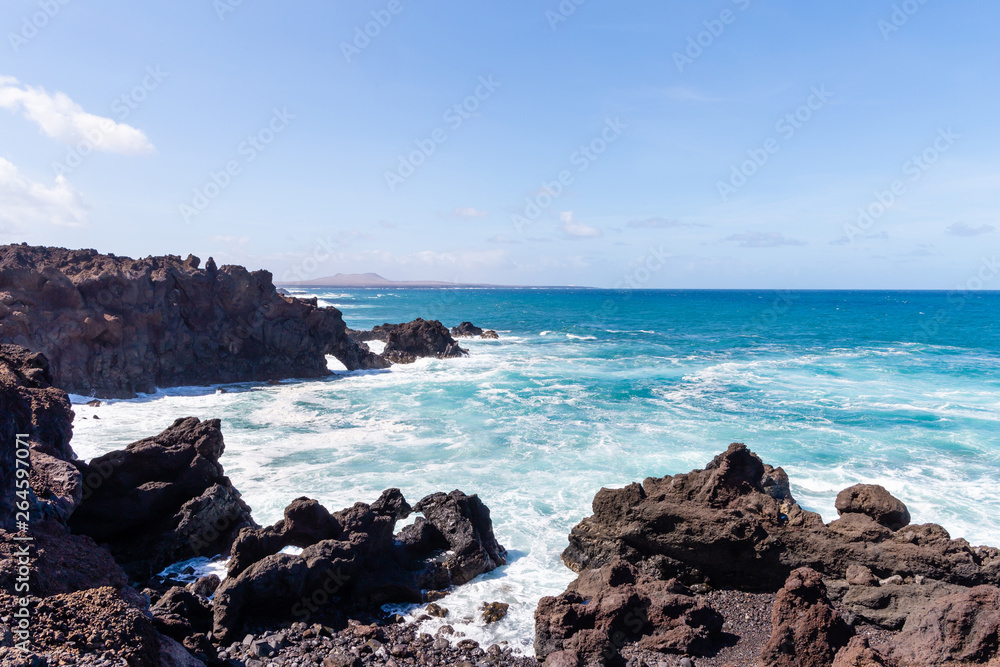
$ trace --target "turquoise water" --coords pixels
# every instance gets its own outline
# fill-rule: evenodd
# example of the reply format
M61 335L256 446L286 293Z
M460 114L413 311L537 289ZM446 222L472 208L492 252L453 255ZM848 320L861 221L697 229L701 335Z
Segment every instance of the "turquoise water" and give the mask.
M974 543L1000 544L1000 441L996 435L999 416L1000 295L994 293L618 291L584 290L315 290L324 303L338 306L353 329L423 317L455 325L465 319L500 332L500 341L467 340L468 359L424 360L386 372L343 373L328 380L230 387L226 395L203 389L174 389L132 401L111 402L96 410L78 407L74 448L87 458L159 431L178 416L221 417L227 444L223 465L262 523L274 522L292 498L311 495L334 509L376 498L383 488L398 486L413 503L428 492L458 488L479 494L491 509L498 536L511 552L511 564L463 588L447 599L453 625L484 601L510 601L510 616L488 632L472 624L463 630L479 640L506 640L530 652L533 611L539 596L561 592L574 575L558 560L571 527L590 512L590 502L598 488L700 468L732 441L744 441L765 460L787 469L798 501L832 520L836 491L859 481L881 483L908 504L915 522L937 522ZM95 411L102 420L81 419Z

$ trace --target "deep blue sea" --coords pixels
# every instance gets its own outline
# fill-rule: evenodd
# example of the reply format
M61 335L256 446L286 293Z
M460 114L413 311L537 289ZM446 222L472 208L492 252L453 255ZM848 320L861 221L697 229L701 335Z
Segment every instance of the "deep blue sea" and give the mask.
M479 640L507 640L530 653L535 605L540 596L560 593L574 576L559 560L570 528L588 513L597 489L702 467L732 441L744 442L767 462L785 467L798 502L832 520L836 492L856 482L881 483L908 505L915 522L936 522L973 543L1000 544L1000 293L550 290L332 290L314 289L321 302L340 308L352 329L422 317L454 326L464 319L500 332L500 341L468 340L469 358L423 361L382 372L340 373L326 380L230 386L225 394L202 388L170 389L137 400L109 402L96 410L78 406L73 447L87 459L161 430L179 416L221 417L228 447L221 462L263 525L278 520L286 503L305 494L336 510L358 501L372 501L387 487L398 486L412 503L435 490L477 492L490 508L498 537L509 550L511 564L464 587L441 603L453 610L448 622ZM511 602L510 616L489 631L463 622L484 601Z

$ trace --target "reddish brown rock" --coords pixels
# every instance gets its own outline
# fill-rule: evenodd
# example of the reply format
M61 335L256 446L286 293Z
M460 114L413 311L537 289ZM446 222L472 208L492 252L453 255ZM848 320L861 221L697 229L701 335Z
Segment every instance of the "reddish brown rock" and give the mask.
M980 586L941 598L931 605L924 613L912 615L894 641L893 656L903 667L922 667L928 665L945 665L955 667L977 665L1000 665L1000 589L992 586Z
M785 584L779 592L772 610L772 635L761 654L760 667L829 667L839 649L847 644L853 633L851 629L834 609L828 597L820 573L808 568L801 568L792 572Z
M868 643L864 638L855 636L851 639L848 645L838 652L834 661L832 667L895 667L896 663L870 647Z
M635 567L622 561L617 561L600 569L584 571L560 596L542 598L535 614L535 654L548 665L560 664L613 665L621 662L620 652L626 645L635 644L641 649L674 654L702 655L708 653L720 639L723 618L704 602L694 597L674 580L660 581L643 577Z
M717 588L768 591L779 589L793 569L812 566L827 577L843 579L850 565L866 566L879 577L918 575L962 586L1000 583L1000 549L970 546L964 539L952 540L945 529L934 524L910 525L895 532L863 513L847 513L827 527L818 514L802 509L785 490L787 483L775 468L770 470L742 444L736 443L702 470L660 478L650 478L622 489L603 489L595 496L592 515L573 528L562 560L575 571L603 566L618 557L639 565L664 578L679 577L684 583L707 582Z
M867 515L878 523L893 531L897 531L910 523L910 514L904 503L892 496L884 487L878 485L858 484L841 491L836 497L836 508L840 515L855 513Z

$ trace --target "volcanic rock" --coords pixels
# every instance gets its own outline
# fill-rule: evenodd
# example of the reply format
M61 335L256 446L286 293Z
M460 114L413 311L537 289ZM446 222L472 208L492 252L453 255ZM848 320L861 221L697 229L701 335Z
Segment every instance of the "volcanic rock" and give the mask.
M451 329L451 335L455 337L472 337L481 336L484 332L484 330L470 322L466 321Z
M300 497L286 508L285 518L271 527L244 531L232 546L230 575L215 592L213 636L224 643L238 637L245 624L306 618L335 599L341 601L340 608L374 609L388 602L421 602L425 590L443 590L466 581L506 563L506 551L495 541L488 509L476 496L468 496L459 491L430 495L419 502L414 509L425 514L397 535L393 534L397 520L408 515L411 509L397 489L388 490L372 505L360 503L331 515L317 502ZM277 552L291 544L304 548L299 556Z
M921 576L963 586L1000 583L1000 549L970 546L964 539L952 540L945 529L934 524L908 525L895 532L862 513L847 513L827 527L818 514L802 509L784 488L775 468L770 473L757 456L737 442L702 470L660 478L650 478L622 489L601 489L594 498L592 515L573 528L562 560L572 569L599 568L618 557L656 572L660 578L678 577L685 583L706 582L716 587L775 592L794 569L809 566L830 578L843 579L850 564L867 567L882 579L892 575Z
M217 267L210 258L203 269L197 257L149 257L137 260L85 250L8 245L0 247L0 341L18 344L49 357L56 386L78 394L126 398L162 387L328 376L325 353L335 356L349 369L386 367L385 362L350 340L340 310L318 307L316 301L278 295L268 271L250 272L240 266Z
M847 644L853 632L836 611L827 596L821 575L813 569L801 568L792 572L785 584L778 593L772 611L772 635L761 654L760 663L761 667L829 667L839 649Z
M192 417L178 420L160 434L128 445L125 449L108 453L86 464L77 463L85 480L96 480L69 521L70 528L109 546L116 559L134 579L143 580L172 563L197 556L210 556L227 551L242 527L255 527L248 508L223 472L219 459L225 448L219 420L202 421Z
M464 356L468 352L461 348L443 325L437 320L427 321L419 318L411 322L399 325L386 336L386 346L381 356L395 363L412 363L416 358L427 357L447 358Z
M910 523L910 515L905 505L900 501L892 496L884 487L877 485L858 484L842 491L836 497L836 508L840 515L855 513L867 515L878 523L893 531L897 531Z
M617 665L621 662L620 650L628 644L636 644L639 648L666 653L705 655L719 640L724 618L703 601L690 595L676 580L662 581L646 578L637 568L623 561L616 561L597 570L586 570L559 596L542 598L535 614L536 629L535 644L536 656L547 664Z
M893 657L904 667L915 667L927 665L951 665L955 667L966 665L1000 665L1000 589L992 586L979 586L938 599L922 614L911 616L893 643Z

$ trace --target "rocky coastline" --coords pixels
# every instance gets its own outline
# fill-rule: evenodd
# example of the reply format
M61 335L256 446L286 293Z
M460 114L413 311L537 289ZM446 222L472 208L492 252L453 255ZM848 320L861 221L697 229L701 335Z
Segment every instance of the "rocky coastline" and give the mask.
M74 413L66 391L115 398L175 385L322 377L330 354L352 369L386 367L421 357L454 358L467 354L457 341L471 337L494 339L497 334L468 322L448 330L439 320L380 325L365 333L348 329L337 309L277 293L267 272L152 256L139 260L54 248L0 246L0 667L1000 667L1000 550L953 538L938 524L914 524L907 506L880 486L855 484L835 498L839 517L829 522L799 505L783 468L768 465L740 442L700 469L596 491L591 514L572 529L562 560L578 577L560 595L542 598L535 611L534 657L520 655L503 643L483 647L446 624L433 635L422 632L419 619L448 616L447 595L479 576L505 566L508 554L494 534L489 508L477 495L460 491L430 493L411 505L397 488L335 512L310 498L295 498L273 526L259 526L224 469L225 440L219 419L182 418L122 449L81 462L71 447ZM198 556L228 558L226 576L187 581L157 575L167 566ZM382 609L387 602L419 604L426 615L411 623ZM477 622L485 626L498 621L508 608L485 599ZM23 626L13 609L30 608L30 646L20 648ZM376 355L365 342L377 340L386 345Z

